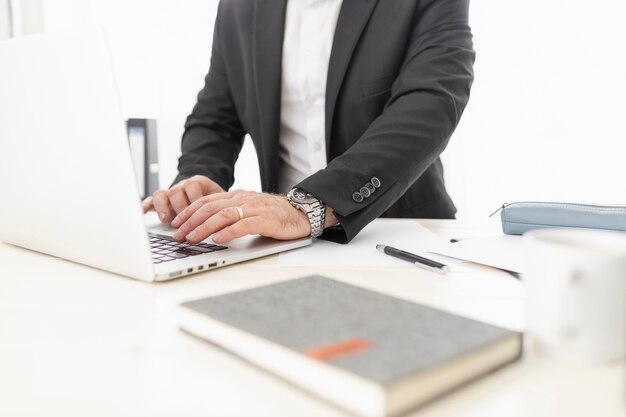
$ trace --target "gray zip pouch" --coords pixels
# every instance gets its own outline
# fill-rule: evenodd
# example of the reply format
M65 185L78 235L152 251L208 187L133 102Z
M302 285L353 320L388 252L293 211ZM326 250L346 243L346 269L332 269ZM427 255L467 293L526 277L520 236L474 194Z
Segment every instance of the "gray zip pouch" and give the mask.
M602 229L618 231L626 231L626 206L613 206L567 203L548 202L516 202L505 204L500 208L503 233L511 235L521 235L530 230L542 228L583 228Z

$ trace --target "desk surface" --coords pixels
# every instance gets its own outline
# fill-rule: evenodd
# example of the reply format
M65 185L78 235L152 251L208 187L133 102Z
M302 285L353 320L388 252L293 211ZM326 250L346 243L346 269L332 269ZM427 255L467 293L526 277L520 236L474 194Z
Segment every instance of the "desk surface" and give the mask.
M0 416L161 416L348 417L344 413L274 377L245 364L220 350L180 332L177 326L178 303L191 299L233 291L316 273L518 330L523 329L523 288L521 283L507 274L478 266L470 266L470 271L445 277L415 268L318 268L276 268L276 255L165 283L151 284L136 281L0 243ZM529 353L520 361L409 414L420 417L451 416L537 417L542 416L625 416L626 391L623 365L600 367L562 365ZM444 237L468 237L498 233L493 227L471 227L455 221L422 220L421 224Z

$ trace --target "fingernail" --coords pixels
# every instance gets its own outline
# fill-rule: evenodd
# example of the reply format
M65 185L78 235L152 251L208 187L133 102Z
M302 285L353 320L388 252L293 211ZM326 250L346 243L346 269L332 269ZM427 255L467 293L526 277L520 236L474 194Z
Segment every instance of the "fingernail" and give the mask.
M220 243L222 239L222 234L220 233L216 233L212 236L212 240L217 243Z
M179 220L179 216L177 216L172 220L171 225L174 227L178 227Z
M197 232L192 232L186 236L186 239L190 241L192 241L196 240L197 236Z
M158 215L161 222L163 222L165 217L165 213L163 212L159 212Z

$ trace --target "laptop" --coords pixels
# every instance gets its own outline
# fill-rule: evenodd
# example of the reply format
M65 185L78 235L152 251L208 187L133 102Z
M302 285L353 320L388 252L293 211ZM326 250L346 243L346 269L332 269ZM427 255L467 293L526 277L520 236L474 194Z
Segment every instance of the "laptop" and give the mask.
M171 239L175 229L158 224L148 228L142 210L130 154L125 122L123 118L104 34L100 32L74 34L43 34L0 42L0 182L0 241L19 246L144 281L164 281L304 246L312 243L310 237L286 242L258 236L250 236L234 240L225 245L214 245L209 238L199 245L179 244Z

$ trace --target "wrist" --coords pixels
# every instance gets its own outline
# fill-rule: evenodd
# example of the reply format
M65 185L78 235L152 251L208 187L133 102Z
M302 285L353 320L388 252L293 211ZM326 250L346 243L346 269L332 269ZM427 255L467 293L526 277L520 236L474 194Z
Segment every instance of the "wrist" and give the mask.
M325 220L324 229L325 229L336 226L340 223L339 222L336 217L334 213L334 211L330 206L326 206L326 216Z
M319 237L322 233L326 224L326 207L321 200L304 190L293 188L287 195L288 202L295 208L301 211L308 219L310 227L310 235L313 239Z

